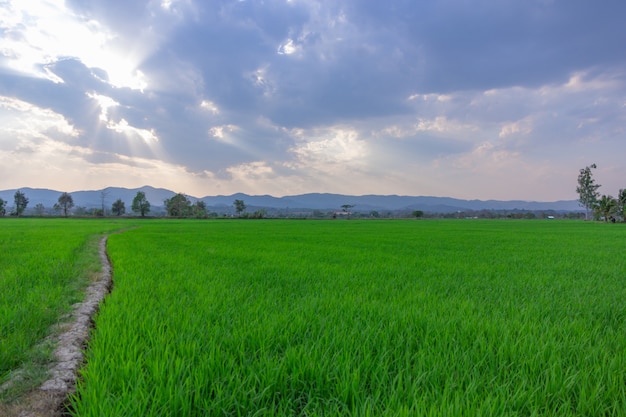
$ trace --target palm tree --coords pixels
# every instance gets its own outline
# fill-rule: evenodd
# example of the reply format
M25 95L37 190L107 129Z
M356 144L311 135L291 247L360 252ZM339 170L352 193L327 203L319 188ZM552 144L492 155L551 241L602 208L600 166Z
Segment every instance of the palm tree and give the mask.
M598 212L602 214L604 217L605 222L607 222L611 214L615 212L617 208L617 200L609 195L603 195L597 202L597 208Z

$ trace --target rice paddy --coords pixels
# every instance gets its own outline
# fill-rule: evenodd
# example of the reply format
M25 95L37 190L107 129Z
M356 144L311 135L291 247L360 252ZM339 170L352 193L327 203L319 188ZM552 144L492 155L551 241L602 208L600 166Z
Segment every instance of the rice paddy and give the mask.
M487 416L578 416L626 414L626 265L624 258L626 230L619 225L576 222L522 221L221 221L144 221L139 228L110 236L108 249L114 272L114 288L99 312L76 394L70 399L73 416Z

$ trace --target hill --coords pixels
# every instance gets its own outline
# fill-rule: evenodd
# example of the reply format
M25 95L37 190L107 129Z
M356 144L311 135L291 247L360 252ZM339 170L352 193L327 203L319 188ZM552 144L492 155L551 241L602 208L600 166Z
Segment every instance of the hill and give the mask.
M422 210L426 212L451 213L459 211L502 210L518 210L541 211L553 210L559 212L582 211L576 200L565 200L546 202L515 200L511 201L489 200L466 200L447 197L383 195L365 195L359 196L325 193L312 193L279 197L267 195L251 195L238 193L229 195L206 196L202 197L188 196L191 201L202 200L208 207L223 208L232 207L234 199L242 199L249 208L303 210L339 210L343 204L353 205L353 211L402 211ZM103 199L105 208L110 208L111 204L118 199L124 201L128 211L138 191L142 191L153 207L162 207L164 200L177 194L170 190L148 186L131 189L111 186L101 190L87 190L70 192L76 207L84 207L89 209L102 207ZM50 209L57 201L62 191L32 188L20 188L29 200L29 209L38 204ZM6 201L8 208L12 206L16 189L0 191L0 198Z

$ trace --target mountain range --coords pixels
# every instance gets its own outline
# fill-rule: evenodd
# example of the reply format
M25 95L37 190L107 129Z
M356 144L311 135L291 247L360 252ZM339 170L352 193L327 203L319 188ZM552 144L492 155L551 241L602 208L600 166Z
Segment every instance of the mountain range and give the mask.
M558 212L583 211L576 200L564 200L545 202L514 200L510 201L490 200L466 200L446 197L383 195L363 195L359 196L324 193L315 193L278 197L267 195L251 195L236 192L236 194L198 197L187 196L193 202L199 200L203 201L207 207L222 210L232 207L235 199L243 200L249 210L256 209L321 210L340 210L342 205L352 205L351 211L364 212L377 210L404 211L421 210L425 212L450 213L459 211L502 210L554 211ZM178 194L170 190L148 186L132 189L117 187L110 187L100 190L70 191L75 207L101 208L103 204L108 211L115 200L122 199L129 212L133 199L139 191L143 192L153 208L163 207L164 200ZM35 188L20 188L29 200L28 209L40 204L47 208L53 207L62 192L55 190ZM0 191L0 198L7 202L8 207L12 207L16 189Z

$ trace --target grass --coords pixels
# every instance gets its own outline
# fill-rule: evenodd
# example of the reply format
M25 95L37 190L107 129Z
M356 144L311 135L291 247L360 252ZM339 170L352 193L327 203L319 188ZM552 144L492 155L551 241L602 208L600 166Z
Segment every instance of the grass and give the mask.
M0 392L0 401L10 401L43 381L46 377L47 365L55 346L48 337L54 332L54 328L71 310L71 306L82 299L84 289L89 283L94 274L100 270L97 245L99 240L98 236L107 231L120 228L115 222L109 221L96 222L61 219L50 220L28 219L2 219L0 239L0 387L10 379L15 383ZM21 378L14 378L17 372Z
M365 416L462 415L558 416L621 415L626 414L626 313L624 277L625 230L619 226L578 222L498 221L145 221L140 228L109 237L109 254L113 262L115 287L99 314L76 395L71 398L74 416L293 416Z

